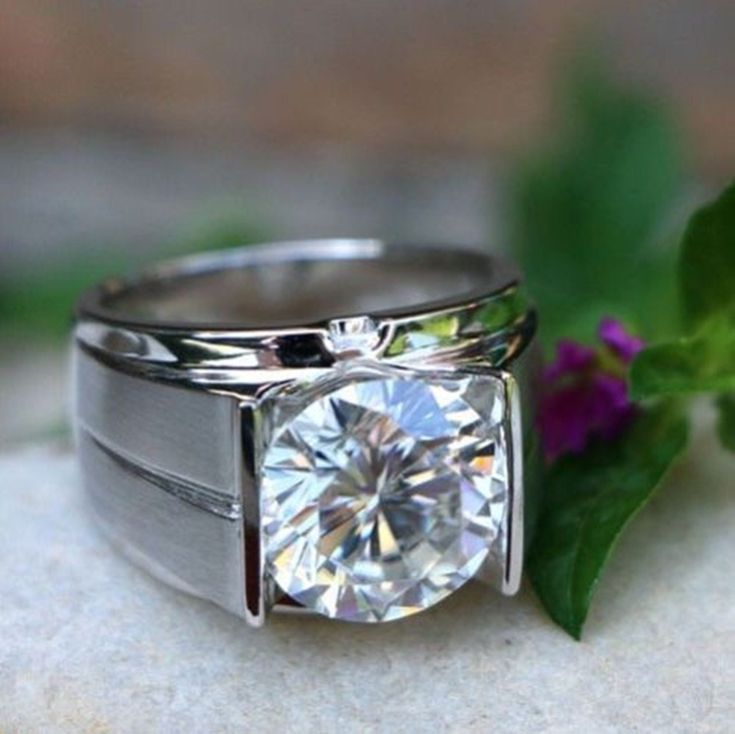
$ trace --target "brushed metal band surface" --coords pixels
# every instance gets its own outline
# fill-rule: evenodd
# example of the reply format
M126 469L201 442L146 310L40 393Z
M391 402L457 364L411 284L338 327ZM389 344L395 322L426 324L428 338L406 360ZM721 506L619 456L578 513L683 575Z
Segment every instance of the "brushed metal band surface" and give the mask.
M454 247L390 245L372 240L334 240L254 246L166 263L130 280L111 280L84 294L79 301L74 336L74 370L76 433L85 484L92 508L111 538L134 560L167 583L214 602L258 625L266 612L262 592L253 589L253 575L261 562L253 539L258 523L250 409L273 386L324 374L345 358L344 335L356 333L357 345L372 359L413 368L476 366L514 371L526 404L532 393L528 349L535 327L535 315L512 268L483 253ZM367 332L362 345L360 328Z

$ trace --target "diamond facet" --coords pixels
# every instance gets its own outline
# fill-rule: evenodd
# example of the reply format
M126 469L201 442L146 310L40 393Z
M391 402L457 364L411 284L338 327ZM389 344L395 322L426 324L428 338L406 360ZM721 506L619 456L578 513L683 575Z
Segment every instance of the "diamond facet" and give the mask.
M385 367L353 367L342 370L338 376L290 395L287 411L278 418L265 451L261 469L261 506L267 571L282 590L303 605L329 617L372 622L402 618L436 603L475 575L494 544L504 543L508 492L507 429L503 381L493 375L416 373Z

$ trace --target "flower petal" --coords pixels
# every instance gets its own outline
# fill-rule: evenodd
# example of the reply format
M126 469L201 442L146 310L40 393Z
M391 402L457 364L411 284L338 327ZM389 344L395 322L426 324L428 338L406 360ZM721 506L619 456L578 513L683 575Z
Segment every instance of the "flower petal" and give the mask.
M596 354L594 349L570 340L560 340L557 345L555 361L544 369L544 381L548 383L554 382L565 375L583 372L595 362Z
M545 455L550 461L565 453L581 453L592 439L597 437L609 440L616 439L634 415L635 409L628 399L626 382L621 378L603 373L599 373L568 386L549 392L542 400L539 412L539 423Z
M609 317L601 319L598 332L600 340L617 354L623 361L627 363L631 362L634 356L643 348L644 344L642 339L629 333L620 321Z

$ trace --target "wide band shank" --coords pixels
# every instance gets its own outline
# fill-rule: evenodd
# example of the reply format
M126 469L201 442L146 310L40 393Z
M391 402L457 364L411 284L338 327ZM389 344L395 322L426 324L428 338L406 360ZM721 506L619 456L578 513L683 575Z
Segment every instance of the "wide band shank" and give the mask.
M253 458L248 448L253 428L242 420L243 406L253 403L271 385L321 375L343 356L341 342L366 344L372 359L413 367L477 365L512 369L521 382L528 383L521 356L534 333L534 315L511 268L484 253L454 247L390 245L371 240L332 240L255 246L167 263L130 280L111 280L81 296L75 330L75 369L77 436L85 481L93 509L108 532L130 556L168 583L213 601L246 618L258 614L247 606L246 567L255 550L248 547L247 516L242 507L257 500L252 494Z

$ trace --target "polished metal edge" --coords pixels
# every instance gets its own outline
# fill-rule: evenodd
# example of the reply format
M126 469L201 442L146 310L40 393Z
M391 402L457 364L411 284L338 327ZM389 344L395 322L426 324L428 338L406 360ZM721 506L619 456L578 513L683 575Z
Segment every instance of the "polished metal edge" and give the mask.
M346 319L335 319L319 328L266 332L197 332L185 335L156 332L143 333L99 322L81 321L75 326L75 339L81 349L110 367L134 376L204 389L233 389L274 380L304 377L303 370L326 370L345 357L342 346L335 343L333 333ZM374 321L379 340L370 350L373 357L383 362L400 364L485 362L496 368L504 367L524 350L535 330L536 316L524 294L513 287L481 301L409 319Z
M244 603L246 623L254 627L261 627L265 622L271 600L265 578L262 540L260 498L258 483L258 467L260 459L259 437L261 433L261 418L255 400L240 401L238 423L236 429L239 439L239 484L241 493L243 538L243 567L245 598Z
M387 244L378 240L341 240L315 240L257 245L183 258L152 267L131 280L112 279L83 294L77 303L75 337L79 345L121 371L159 381L171 381L205 389L265 381L274 370L324 369L346 356L343 339L345 326L370 325L376 343L371 346L372 357L392 362L410 362L475 359L483 352L496 368L514 357L520 336L523 343L534 328L535 314L515 272L503 259L477 249L434 244L422 245ZM383 261L388 269L393 258L421 262L422 255L443 258L473 258L488 269L488 282L469 292L460 291L449 298L370 313L337 314L323 321L286 326L247 328L243 325L216 324L211 326L146 319L112 310L105 305L122 293L143 292L190 275L260 266L354 260L356 269L364 260Z
M506 422L509 428L510 438L508 449L510 453L508 470L510 474L509 483L510 494L508 507L506 551L504 574L501 590L506 595L515 595L520 587L523 565L524 543L523 497L524 493L523 458L523 436L519 385L511 372L504 372L499 374L505 385L506 401Z
M77 301L76 312L77 319L99 321L118 326L188 333L206 330L215 332L230 331L238 325L218 323L205 326L201 324L125 315L108 307L109 301L122 295L177 279L235 269L256 268L260 266L286 266L328 263L332 261L403 261L420 262L425 258L436 258L439 263L447 258L465 257L469 261L489 267L487 283L477 287L435 300L429 299L419 305L401 306L377 312L374 316L393 318L409 317L476 301L518 282L519 276L515 268L503 258L480 248L443 243L427 243L387 242L382 240L341 238L337 239L312 239L253 244L230 249L190 255L159 263L131 277L109 279L83 293ZM334 316L353 316L353 313L338 314Z

